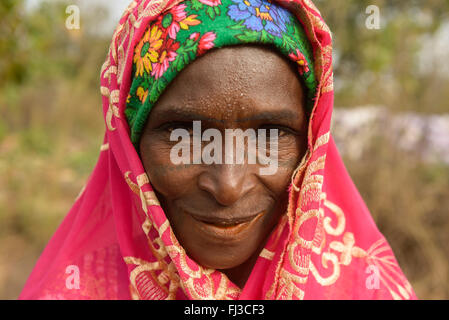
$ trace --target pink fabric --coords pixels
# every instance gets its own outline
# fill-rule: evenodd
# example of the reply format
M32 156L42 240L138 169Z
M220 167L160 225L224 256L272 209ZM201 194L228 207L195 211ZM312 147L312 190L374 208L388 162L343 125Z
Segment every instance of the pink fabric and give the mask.
M107 59L101 70L101 88L106 131L98 162L84 189L40 257L20 296L21 299L316 299L413 299L417 297L400 269L388 244L377 228L346 170L329 132L333 104L332 49L330 32L310 0L277 1L296 15L304 27L313 46L317 77L319 81L319 93L309 126L309 150L292 178L289 194L289 208L260 255L245 287L241 290L219 271L203 268L190 259L176 239L165 215L156 198L142 164L129 138L129 130L124 113L126 100L130 86L133 50L150 21L180 0L136 0L130 4L116 29Z

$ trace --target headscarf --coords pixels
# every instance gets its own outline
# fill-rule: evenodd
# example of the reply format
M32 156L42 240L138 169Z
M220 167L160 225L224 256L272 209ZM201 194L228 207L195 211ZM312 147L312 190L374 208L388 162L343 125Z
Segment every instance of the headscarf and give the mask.
M106 130L98 162L85 187L39 259L21 294L21 299L336 299L416 299L412 288L402 272L387 241L379 231L346 170L330 133L330 126L333 104L332 43L330 32L317 9L310 0L283 0L268 2L254 0L194 0L190 3L177 0L135 0L128 7L115 30L109 52L101 71L101 89ZM136 49L145 37L150 25L169 12L183 17L181 6L196 7L211 18L223 14L225 3L238 6L240 13L248 2L256 13L257 4L263 4L268 11L282 11L281 6L297 19L312 49L311 61L306 61L313 69L316 85L309 123L307 152L292 177L289 193L288 211L281 219L262 250L244 287L240 289L218 270L204 268L189 257L178 241L156 196L131 138L132 126L127 122L140 117L126 112L128 100L131 109L133 95L140 95L137 83L131 90L138 67L133 68ZM165 24L169 36L194 27L174 18L175 24ZM192 39L199 45L203 38L204 48L209 49L211 37L202 38L210 31L198 29ZM166 73L152 70L144 63L142 68L154 76ZM239 25L251 25L242 13ZM223 27L213 24L219 38ZM281 27L269 29L285 35ZM177 60L167 60L168 68ZM260 5L257 18L263 18ZM251 23L258 23L252 14Z
M150 23L142 38L135 48L133 62L133 71L134 75L125 111L131 130L131 140L137 148L140 135L145 125L149 112L165 89L181 70L194 61L198 57L210 50L232 45L247 44L269 45L297 65L298 74L306 90L306 111L310 111L313 107L313 100L316 88L312 49L303 29L296 18L287 10L266 0L233 0L203 1L195 0L183 2L164 13Z

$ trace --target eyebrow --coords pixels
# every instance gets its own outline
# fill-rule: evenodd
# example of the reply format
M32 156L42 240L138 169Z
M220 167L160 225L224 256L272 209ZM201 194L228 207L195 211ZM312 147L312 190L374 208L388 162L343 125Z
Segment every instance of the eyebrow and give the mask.
M154 111L156 117L160 119L164 119L171 118L174 116L180 119L188 121L192 121L197 120L205 121L224 122L221 120L215 119L204 116L197 113L185 110L178 107L169 107L169 109L163 110Z
M241 122L257 120L272 120L270 121L277 120L288 120L290 121L295 118L298 117L298 114L290 110L278 110L276 111L267 111L261 112L253 116L238 119L237 122Z
M187 121L193 121L197 120L222 123L226 120L207 117L206 116L177 107L173 107L168 109L155 111L155 116L160 119L165 119L174 117ZM290 122L299 116L296 112L289 110L278 110L274 111L264 111L251 116L232 120L238 123L258 120L256 121L288 121Z

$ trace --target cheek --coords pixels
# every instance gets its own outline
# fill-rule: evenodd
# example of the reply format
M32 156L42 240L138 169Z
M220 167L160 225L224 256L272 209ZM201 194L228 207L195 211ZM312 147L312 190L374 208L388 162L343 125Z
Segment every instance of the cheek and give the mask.
M291 181L292 174L299 164L306 151L307 145L307 141L305 138L292 136L279 141L277 172L273 175L259 176L259 177L272 193L279 197L285 194Z
M170 198L180 196L192 189L195 179L196 173L194 167L189 165L174 165L170 158L170 153L173 146L172 144L162 141L156 137L149 136L141 139L140 152L143 165L148 176L152 186L162 195Z
M178 198L196 189L196 177L200 174L201 166L191 165L174 165L170 159L170 153L173 145L165 140L160 138L156 135L150 135L142 137L140 151L143 164L153 187L162 195L169 198ZM291 176L304 155L306 147L306 139L291 136L279 140L277 172L272 175L259 176L260 179L271 192L274 195L279 196L286 191L290 182Z

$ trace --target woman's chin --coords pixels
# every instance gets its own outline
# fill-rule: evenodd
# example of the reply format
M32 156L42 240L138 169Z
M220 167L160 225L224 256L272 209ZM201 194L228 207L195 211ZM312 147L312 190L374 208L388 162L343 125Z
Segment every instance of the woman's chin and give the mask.
M251 256L251 254L241 256L237 257L226 252L217 252L214 256L200 257L193 258L193 260L203 267L206 268L218 270L223 271L235 268L245 263Z

